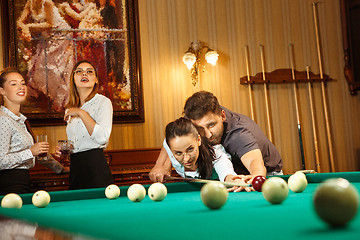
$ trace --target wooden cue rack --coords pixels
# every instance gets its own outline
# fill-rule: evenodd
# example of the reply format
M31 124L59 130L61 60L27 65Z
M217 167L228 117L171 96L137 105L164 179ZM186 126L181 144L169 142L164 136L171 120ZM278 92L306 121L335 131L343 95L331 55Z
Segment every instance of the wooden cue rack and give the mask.
M277 69L271 72L265 72L265 77L266 81L264 81L263 74L262 72L257 73L255 76L244 76L240 78L240 84L259 84L270 83L268 84L277 83L277 84L284 83L296 83L319 82L327 82L333 80L327 75L323 74L323 78L320 77L320 74L315 75L314 73L310 72L310 76L308 79L306 71L300 71L294 70L295 76L295 82L292 75L292 69L290 68L288 69Z

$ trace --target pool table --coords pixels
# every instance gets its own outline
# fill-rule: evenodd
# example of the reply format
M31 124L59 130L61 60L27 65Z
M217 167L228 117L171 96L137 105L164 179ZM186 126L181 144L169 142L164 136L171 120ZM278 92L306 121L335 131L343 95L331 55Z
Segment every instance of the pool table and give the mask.
M13 219L19 219L47 228L57 229L75 236L82 236L86 239L182 239L204 239L208 240L217 239L344 239L360 239L360 220L359 213L345 228L335 229L330 228L316 216L312 202L312 197L315 189L324 179L341 177L348 179L360 191L360 172L345 172L343 173L316 173L306 175L309 183L305 191L301 193L290 192L288 197L282 204L272 205L265 200L260 192L252 192L230 193L226 204L218 210L210 210L201 202L200 195L201 184L195 183L167 183L168 193L167 197L161 202L153 202L148 196L141 202L131 202L126 196L127 187L121 187L121 196L113 201L105 198L104 189L96 189L50 192L52 202L45 208L37 208L31 204L32 194L21 194L24 204L21 209L10 209L0 208L0 215ZM284 175L283 178L287 179L289 175ZM69 237L70 240L77 237Z

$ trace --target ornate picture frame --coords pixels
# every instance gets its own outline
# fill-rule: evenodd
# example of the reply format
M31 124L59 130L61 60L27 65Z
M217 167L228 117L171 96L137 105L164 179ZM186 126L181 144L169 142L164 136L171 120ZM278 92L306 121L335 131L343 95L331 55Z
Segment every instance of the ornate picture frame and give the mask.
M81 60L88 60L94 64L98 72L99 86L99 92L112 100L114 111L114 123L144 122L144 112L141 71L138 8L137 0L15 0L1 1L3 29L4 60L5 66L13 66L18 68L27 79L28 95L26 103L22 107L21 112L26 115L33 126L56 125L66 124L63 120L64 106L67 101L70 74L74 64Z

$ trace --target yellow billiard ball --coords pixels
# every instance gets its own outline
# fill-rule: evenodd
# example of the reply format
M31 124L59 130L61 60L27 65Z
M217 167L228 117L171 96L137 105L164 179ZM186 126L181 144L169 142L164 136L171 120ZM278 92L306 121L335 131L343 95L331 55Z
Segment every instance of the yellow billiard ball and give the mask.
M262 186L262 192L265 199L269 202L273 204L279 204L283 202L287 197L289 192L289 188L285 180L279 177L272 177L268 179L267 179Z
M167 193L167 189L165 185L161 183L157 182L158 183L154 183L149 187L148 192L148 196L149 196L151 200L156 201L161 201L166 197Z
M227 189L222 183L218 182L214 182L212 183L206 183L201 189L200 193L202 202L209 208L212 209L218 209L222 207L226 202L228 198L228 193Z
M130 200L134 202L139 202L143 200L146 195L146 191L144 187L140 184L133 184L128 188L127 195Z
M19 209L21 208L23 203L21 198L18 194L12 193L8 193L10 194L6 194L2 199L1 203L1 207L6 208L15 208Z
M33 205L39 208L43 208L47 206L50 202L50 198L51 200L49 193L43 190L38 190L40 191L35 192L32 197L32 201Z
M320 218L331 226L340 227L345 226L349 221L355 217L358 209L359 201L359 194L355 187L351 183L345 179L341 178L332 178L334 179L329 179L320 184L315 191L313 198L314 207L317 214Z
M306 188L308 183L306 177L304 173L300 172L296 172L296 173L290 176L288 180L288 185L291 191L298 193L303 192Z
M108 186L107 187L105 190L105 196L109 199L115 199L119 197L120 195L120 189L117 185L113 184L112 184Z

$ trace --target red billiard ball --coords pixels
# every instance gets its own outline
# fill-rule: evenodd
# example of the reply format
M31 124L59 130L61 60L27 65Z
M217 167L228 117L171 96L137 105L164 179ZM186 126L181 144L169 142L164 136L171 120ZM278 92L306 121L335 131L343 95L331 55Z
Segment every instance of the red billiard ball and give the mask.
M254 178L252 181L252 186L256 191L261 192L261 188L263 184L266 180L267 179L263 176L260 175L255 177Z

